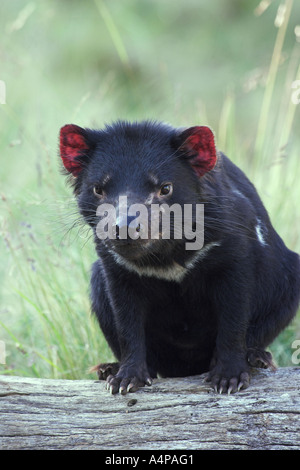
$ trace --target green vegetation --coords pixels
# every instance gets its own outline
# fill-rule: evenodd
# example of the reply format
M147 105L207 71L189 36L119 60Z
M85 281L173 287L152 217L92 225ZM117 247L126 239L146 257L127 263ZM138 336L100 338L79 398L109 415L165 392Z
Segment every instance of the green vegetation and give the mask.
M0 104L0 185L0 245L1 255L0 278L0 339L6 342L6 365L0 365L0 373L59 378L86 378L87 369L98 362L113 358L90 312L88 293L89 268L95 258L89 230L80 223L71 192L60 173L57 136L61 126L71 122L88 127L98 127L117 118L132 120L154 118L180 126L208 124L215 130L218 146L247 173L258 189L276 228L291 249L300 252L300 213L297 205L300 199L299 170L299 106L292 101L292 92L299 99L300 95L291 85L300 78L300 39L296 40L295 28L300 17L300 4L291 0L282 1L286 9L283 19L278 13L279 1L274 0L264 13L258 10L259 1L159 0L90 1L46 0L36 1L2 0L0 21L2 34L0 79L6 83L6 104ZM279 365L291 365L292 342L300 337L300 323L299 318L276 340L271 349Z

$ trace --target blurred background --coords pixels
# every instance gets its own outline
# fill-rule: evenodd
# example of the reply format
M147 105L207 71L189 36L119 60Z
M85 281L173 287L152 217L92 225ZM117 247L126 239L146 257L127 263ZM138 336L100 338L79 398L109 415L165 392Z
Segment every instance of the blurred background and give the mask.
M237 0L89 0L42 0L38 1L2 0L0 20L0 251L0 338L6 345L6 364L0 365L0 373L57 378L87 378L90 366L113 358L90 312L88 293L89 271L95 256L90 232L79 220L71 192L60 172L58 153L58 133L62 125L72 122L84 127L100 127L116 119L138 120L148 118L161 120L177 126L209 125L214 129L218 147L245 171L257 188L269 212L275 227L290 248L300 253L299 170L300 118L300 1L252 0L242 2ZM297 319L274 343L271 349L277 363L283 366L292 365L293 342L300 337L299 313Z

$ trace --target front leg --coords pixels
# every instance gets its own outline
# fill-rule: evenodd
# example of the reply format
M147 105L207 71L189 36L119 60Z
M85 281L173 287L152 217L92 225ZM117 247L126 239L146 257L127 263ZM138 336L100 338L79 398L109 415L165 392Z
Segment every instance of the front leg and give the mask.
M143 326L140 318L136 319L135 314L137 313L133 307L131 307L130 311L127 311L127 317L131 318L130 324L124 325L125 329L119 324L119 339L121 346L121 357L118 371L109 375L106 380L106 388L113 394L120 392L121 394L125 394L128 392L135 392L139 387L152 384L152 379L149 374L146 362L145 344ZM128 325L130 331L126 331ZM119 311L117 315L121 316ZM127 318L126 323L130 320Z
M249 386L250 378L249 372L250 370L247 359L246 336L250 314L249 285L246 274L236 271L218 283L218 291L215 301L215 305L218 325L218 329L215 352L208 375L207 380L211 382L213 388L220 393L233 393Z
M124 394L135 391L140 387L153 384L146 362L146 349L144 324L145 320L146 309L136 276L132 279L133 276L127 272L122 276L119 269L118 275L112 275L109 281L110 299L115 327L118 340L119 350L119 367L117 371L113 371L106 379L107 385L107 389L113 394L120 392Z

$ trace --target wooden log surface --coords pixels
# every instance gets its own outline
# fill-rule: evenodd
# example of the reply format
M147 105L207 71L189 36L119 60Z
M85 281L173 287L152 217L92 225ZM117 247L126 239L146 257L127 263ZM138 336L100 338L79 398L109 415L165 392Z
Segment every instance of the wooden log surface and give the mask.
M204 376L170 379L156 379L152 386L124 396L108 394L104 382L89 380L72 381L0 376L0 449L60 449L153 450L200 449L213 450L262 449L267 450L300 449L300 368L280 368L275 372L261 370L254 373L249 388L230 396L216 394L204 380Z

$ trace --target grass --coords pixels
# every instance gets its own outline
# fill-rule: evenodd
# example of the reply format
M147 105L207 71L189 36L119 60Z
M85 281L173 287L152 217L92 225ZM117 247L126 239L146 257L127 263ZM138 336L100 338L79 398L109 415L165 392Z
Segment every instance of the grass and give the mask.
M248 174L258 189L275 227L291 249L300 253L300 216L297 204L300 198L299 175L299 107L291 102L291 83L300 78L300 45L294 35L295 19L300 12L299 3L286 0L286 17L279 28L273 25L279 3L274 1L263 15L255 16L248 2L216 2L188 0L183 3L127 0L123 2L73 2L72 10L67 2L51 1L29 2L5 0L1 19L4 36L0 51L3 58L0 79L5 81L7 91L6 104L0 106L1 148L0 227L1 240L0 295L0 339L6 342L6 364L0 366L0 373L52 378L86 378L88 368L95 363L113 359L99 328L90 313L88 293L89 271L95 256L89 231L79 223L71 193L60 173L57 154L57 138L59 127L68 122L94 127L118 118L133 119L158 118L179 126L206 123L215 130L218 146ZM292 342L300 336L300 316L274 343L271 349L279 365L292 365Z

